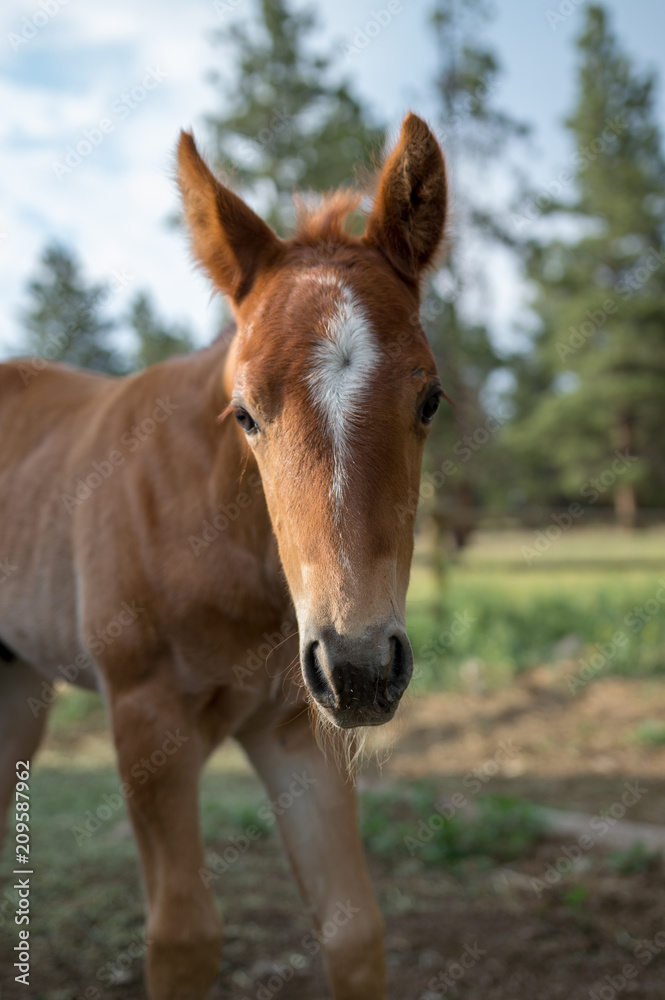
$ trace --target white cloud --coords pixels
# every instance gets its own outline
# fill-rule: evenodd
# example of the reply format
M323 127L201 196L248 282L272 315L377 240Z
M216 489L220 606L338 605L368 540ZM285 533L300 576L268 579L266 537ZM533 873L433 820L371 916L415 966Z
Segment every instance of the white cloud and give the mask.
M56 237L73 245L92 278L100 279L123 267L136 276L131 289L147 286L166 317L191 322L202 341L212 337L220 306L211 302L207 282L191 268L183 235L163 225L178 203L171 179L173 151L180 127L194 126L204 139L203 116L221 100L203 78L215 61L226 70L225 53L209 44L212 32L256 14L251 0L228 0L224 18L217 15L211 0L94 0L66 0L52 17L44 19L43 3L51 12L60 0L18 0L0 6L0 108L0 138L3 148L3 172L0 193L0 287L4 320L0 333L0 356L21 341L16 315L26 282L46 241ZM490 42L496 41L508 74L499 96L517 114L536 119L549 156L533 169L549 180L561 155L560 120L571 95L570 38L543 29L542 7L526 0L502 5ZM412 2L348 63L342 65L360 92L395 131L409 105L431 114L435 51L427 18L428 5ZM114 117L114 129L71 174L58 181L51 165L110 113L114 100L139 83L149 66L165 69L169 76L122 121ZM359 5L357 0L322 0L315 6L324 24L317 37L322 48L349 41L384 3ZM635 0L629 17L617 0L609 0L634 51L656 57L662 31L655 30L665 15L644 0ZM506 260L495 261L495 323L503 340L520 308L523 282ZM8 36L26 30L34 38L13 47ZM296 0L313 10L311 0Z
M72 245L91 278L108 278L119 268L135 276L131 286L113 302L123 307L132 291L148 286L164 315L193 324L201 341L213 336L219 307L210 303L209 287L191 267L183 234L169 230L164 222L178 206L172 176L173 152L180 126L197 122L214 97L202 76L215 57L206 35L219 24L211 4L164 3L153 0L136 5L127 0L90 5L72 0L14 53L7 34L19 32L40 8L38 4L23 3L0 12L0 42L11 53L0 81L0 138L4 146L2 200L0 204L0 283L5 319L0 335L0 354L16 349L21 337L17 316L27 280L45 243L54 237ZM64 164L68 149L87 139L99 140L70 172L54 173L54 163ZM151 67L167 75L153 90L134 91ZM102 118L111 120L114 129L106 135L97 131Z

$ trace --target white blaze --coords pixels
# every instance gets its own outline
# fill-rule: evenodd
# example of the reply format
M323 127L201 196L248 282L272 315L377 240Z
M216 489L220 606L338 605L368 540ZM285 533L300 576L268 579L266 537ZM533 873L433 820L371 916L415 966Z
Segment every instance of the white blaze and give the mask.
M331 497L337 515L342 501L352 458L351 445L354 431L361 424L367 404L369 381L378 361L379 354L369 322L363 310L349 289L332 276L317 276L315 280L335 287L338 299L333 313L327 323L324 336L313 350L313 368L307 377L313 403L324 419L333 446L333 478L331 486Z

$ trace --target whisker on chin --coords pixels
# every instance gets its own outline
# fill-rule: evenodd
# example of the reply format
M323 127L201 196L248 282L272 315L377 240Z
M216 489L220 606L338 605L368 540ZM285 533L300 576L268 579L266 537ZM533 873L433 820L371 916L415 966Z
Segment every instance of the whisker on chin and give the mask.
M317 743L328 760L335 764L340 770L348 774L350 779L355 780L363 767L369 764L375 764L380 771L391 755L394 741L392 724L390 728L391 735L388 741L381 741L376 738L375 727L364 726L351 729L342 729L325 717L310 695L309 703L310 719Z

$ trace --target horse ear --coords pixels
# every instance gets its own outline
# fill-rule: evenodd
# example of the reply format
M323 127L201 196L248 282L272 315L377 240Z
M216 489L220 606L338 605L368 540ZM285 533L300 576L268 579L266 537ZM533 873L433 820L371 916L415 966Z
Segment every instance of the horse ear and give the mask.
M195 257L217 287L231 298L237 306L250 290L259 272L274 263L281 253L282 243L270 227L247 206L244 201L217 180L200 155L191 133L182 130L178 147L177 162L177 176Z
M403 278L412 283L417 283L423 271L432 260L442 240L446 215L447 189L445 161L439 143L425 122L414 114L409 114L404 120L397 145L385 164L381 174L376 201L363 238L365 242L378 248Z

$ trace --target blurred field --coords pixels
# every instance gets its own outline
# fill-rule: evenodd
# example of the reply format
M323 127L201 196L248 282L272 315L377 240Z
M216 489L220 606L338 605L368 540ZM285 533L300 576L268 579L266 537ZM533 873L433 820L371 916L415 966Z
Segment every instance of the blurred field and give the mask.
M665 924L665 872L661 859L639 846L619 851L602 838L545 888L536 889L574 839L547 835L537 808L543 804L600 817L621 802L628 781L643 790L624 818L654 824L665 824L665 637L665 614L655 596L665 563L665 531L653 530L633 536L600 531L570 532L529 568L520 553L534 533L481 534L449 571L444 594L434 595L424 553L418 552L408 610L417 663L416 689L393 732L396 746L383 768L368 766L360 780L364 836L379 900L387 919L392 1000L434 1000L429 984L474 941L485 954L445 996L467 1000L585 1000L630 961L639 969L630 996L662 997L663 955L641 963L640 941L655 939ZM97 696L67 689L56 706L50 732L33 774L33 999L38 1000L142 1000L143 919L135 849L117 777L104 711ZM216 1000L266 1000L266 981L295 954L303 954L304 967L277 993L286 1000L319 1000L327 995L321 962L302 948L309 926L274 829L256 814L266 797L237 746L229 744L214 755L202 784L203 831L210 860L237 842L249 824L260 827L261 835L212 885L227 922L227 938ZM568 682L616 631L626 632L626 644L577 687ZM11 895L4 895L9 867L5 853L0 909L1 933L13 933ZM1 1000L23 997L7 963L0 968ZM461 793L466 801L445 823L430 831L430 819ZM625 618L646 605L655 613L635 632ZM104 806L104 818L89 836L83 832L86 820ZM457 635L446 636L455 620L468 623Z
M522 550L535 548L536 531L476 533L469 547L449 569L443 595L434 594L424 547L417 551L407 609L408 626L416 658L416 689L456 688L465 683L495 686L509 681L517 673L546 662L568 659L582 665L620 630L626 640L595 674L655 675L665 673L665 529L655 527L634 534L600 528L568 531L528 563Z

